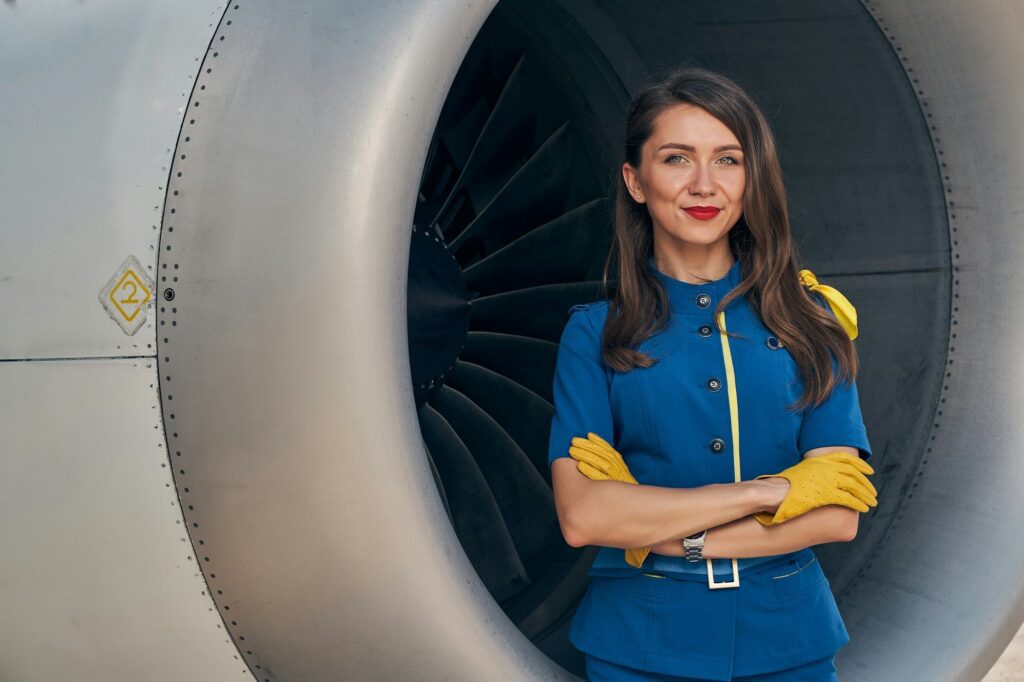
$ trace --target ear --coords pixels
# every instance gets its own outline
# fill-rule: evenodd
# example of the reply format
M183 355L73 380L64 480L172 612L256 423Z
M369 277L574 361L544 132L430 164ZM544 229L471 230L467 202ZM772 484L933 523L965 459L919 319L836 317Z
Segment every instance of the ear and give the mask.
M629 162L624 162L621 169L625 185L628 191L635 201L643 204L644 200L643 192L640 186L638 174Z

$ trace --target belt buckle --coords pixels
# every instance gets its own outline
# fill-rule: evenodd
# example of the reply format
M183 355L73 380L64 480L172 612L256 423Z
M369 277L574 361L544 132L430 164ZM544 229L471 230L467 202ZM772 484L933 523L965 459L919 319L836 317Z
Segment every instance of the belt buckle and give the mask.
M714 573L712 559L707 558L707 573L709 589L718 589L735 587L739 586L738 562L736 558L731 558L732 574L732 580L720 582L715 582L714 577Z

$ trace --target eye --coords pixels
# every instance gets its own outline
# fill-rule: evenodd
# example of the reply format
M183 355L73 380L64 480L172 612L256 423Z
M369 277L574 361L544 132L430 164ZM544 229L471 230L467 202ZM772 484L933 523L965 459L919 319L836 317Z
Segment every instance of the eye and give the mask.
M721 159L723 161L729 161L724 165L739 165L741 162L732 156L726 156ZM665 158L665 163L672 163L674 159L685 159L684 155L677 154L673 154Z

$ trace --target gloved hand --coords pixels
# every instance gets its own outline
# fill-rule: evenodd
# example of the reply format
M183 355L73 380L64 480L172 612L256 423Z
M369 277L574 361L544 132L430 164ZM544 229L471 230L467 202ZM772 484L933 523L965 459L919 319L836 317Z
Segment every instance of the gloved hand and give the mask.
M639 484L629 471L620 453L596 433L588 432L587 438L577 437L572 438L569 454L577 463L577 469L591 480L615 480L635 484ZM625 561L633 566L639 568L651 550L650 546L641 548L629 548L625 550Z
M861 512L867 512L869 507L877 507L877 491L864 474L873 474L874 470L867 462L856 455L841 451L835 451L819 456L809 457L777 474L757 476L755 480L775 476L785 478L790 481L790 490L774 515L768 512L759 512L752 515L764 525L776 525L818 507L833 504L843 505Z
M577 461L577 467L580 472L592 479L625 481L634 484L638 483L629 471L620 453L596 433L588 432L587 438L573 437L569 451L570 456Z

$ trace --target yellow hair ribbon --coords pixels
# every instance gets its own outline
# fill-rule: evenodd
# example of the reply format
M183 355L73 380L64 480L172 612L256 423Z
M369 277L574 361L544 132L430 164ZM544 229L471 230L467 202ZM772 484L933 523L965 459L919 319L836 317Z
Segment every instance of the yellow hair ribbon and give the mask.
M856 309L845 296L833 287L819 283L813 272L807 269L799 270L799 275L801 284L811 290L819 292L826 300L838 321L847 332L851 340L856 339L858 334Z

